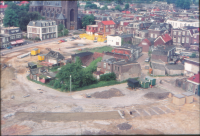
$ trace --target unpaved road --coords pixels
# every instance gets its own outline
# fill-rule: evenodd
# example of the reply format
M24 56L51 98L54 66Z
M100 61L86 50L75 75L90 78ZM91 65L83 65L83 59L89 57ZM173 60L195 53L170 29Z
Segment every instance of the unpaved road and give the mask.
M1 63L10 64L13 66L1 70L1 88L2 86L1 95L2 100L1 104L2 132L7 135L11 134L16 135L24 134L23 129L26 135L30 134L35 135L42 134L46 135L65 134L83 134L84 131L90 131L94 134L99 132L102 130L116 134L186 134L190 133L195 134L199 134L199 101L195 101L194 103L178 107L171 103L171 97L164 100L145 99L144 95L149 92L166 92L167 90L156 88L157 87L135 91L127 89L127 83L75 92L69 93L61 92L29 81L26 77L26 70L27 62L33 61L37 61L37 56L32 56L21 59L16 58L17 55L30 51L30 49L26 49L18 52L8 54L1 59ZM67 57L76 50L80 48L90 48L102 46L105 44L103 43L93 43L92 41L84 40L75 41L59 44L48 43L39 47L44 54L48 52L44 49L48 47L58 52L60 47L62 52L66 58ZM173 113L145 117L141 116L136 118L129 116L127 111L136 108L140 109L155 106L161 106L165 105L174 111ZM107 99L84 98L85 94L104 91L104 90L108 90L111 88L117 88L125 95L120 97L115 97ZM126 131L121 131L117 129L117 125L121 123L128 122L133 126L133 129ZM124 110L126 114L124 119L120 118L116 112L112 114L104 114L105 111L116 111L118 110ZM71 121L63 122L61 117L59 120L58 114L63 113L64 118L69 119L69 115L73 117ZM44 117L41 113L50 113L51 115L49 119L38 122ZM91 112L96 115L102 113L103 116L98 118L91 115L84 115ZM24 119L18 115L19 112L23 113L28 112L29 114L24 116ZM73 45L79 43L85 43L87 46L78 47ZM11 113L15 114L13 116L6 118L2 117ZM80 115L79 120L75 120L75 115ZM41 94L37 89L41 89L45 91ZM80 113L76 112L76 108L81 109ZM31 115L39 113L41 114L39 116ZM172 89L170 90L176 93L180 93ZM30 94L30 96L25 98L23 96L27 95ZM13 95L15 99L11 99ZM72 112L76 113L73 116ZM56 115L57 117L51 117ZM85 120L81 120L82 117ZM100 120L102 121L96 124Z

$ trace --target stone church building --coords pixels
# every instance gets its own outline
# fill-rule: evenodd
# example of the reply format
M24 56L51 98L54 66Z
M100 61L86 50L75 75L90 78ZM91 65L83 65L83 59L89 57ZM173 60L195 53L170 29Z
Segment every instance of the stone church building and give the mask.
M77 1L31 1L30 3L29 12L33 12L35 11L39 12L42 16L46 18L46 20L55 20L57 25L62 24L69 30L75 30L81 28L79 27L78 27L80 23L80 19L78 19L78 10Z

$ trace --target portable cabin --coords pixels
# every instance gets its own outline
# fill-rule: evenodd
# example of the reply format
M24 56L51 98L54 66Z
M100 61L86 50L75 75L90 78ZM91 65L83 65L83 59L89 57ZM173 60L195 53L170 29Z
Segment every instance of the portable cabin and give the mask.
M45 54L40 54L39 56L38 54L38 59L39 61L43 61L45 58Z
M144 88L148 88L150 84L150 82L146 80L142 79L141 78L140 83L141 87Z
M156 86L156 79L148 76L146 76L145 79L146 80L150 82L150 85L154 86L155 84Z
M131 78L127 80L128 82L128 87L131 87L132 89L138 87L139 87L139 81L135 80L137 79Z
M185 96L180 94L177 94L173 96L173 103L176 105L180 106L185 104Z
M36 55L40 53L40 49L36 48L31 51L31 55Z
M185 101L187 104L192 103L193 103L193 93L189 92L185 92L181 94L185 96Z
M29 62L28 65L29 68L32 69L37 68L37 64L33 63L34 62Z

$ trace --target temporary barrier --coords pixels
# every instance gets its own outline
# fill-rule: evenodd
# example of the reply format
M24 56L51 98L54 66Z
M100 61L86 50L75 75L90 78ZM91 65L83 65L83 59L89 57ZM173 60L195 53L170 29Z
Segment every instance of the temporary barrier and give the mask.
M30 56L31 52L27 52L29 53L23 54L17 57L18 58L23 58L29 56Z

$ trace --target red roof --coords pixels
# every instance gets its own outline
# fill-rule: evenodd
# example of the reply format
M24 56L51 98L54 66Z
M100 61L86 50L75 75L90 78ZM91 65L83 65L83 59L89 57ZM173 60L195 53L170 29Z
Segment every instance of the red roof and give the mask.
M161 36L162 38L165 42L165 43L173 39L167 34L165 34Z
M118 49L116 48L111 51L114 53L124 54L131 55L131 51L130 50Z
M110 21L103 21L101 22L105 25L114 25L115 24L112 20Z
M130 14L130 11L122 11L122 13Z
M199 73L195 75L187 79L196 83L200 83L200 78L199 80L200 76L199 78Z
M147 38L142 41L144 41L149 45L151 45L151 43Z
M7 5L0 5L0 8L7 8Z
M122 25L126 26L130 23L128 22L124 22L124 24Z
M22 2L19 3L21 4L28 4L30 2L26 1L22 1Z

